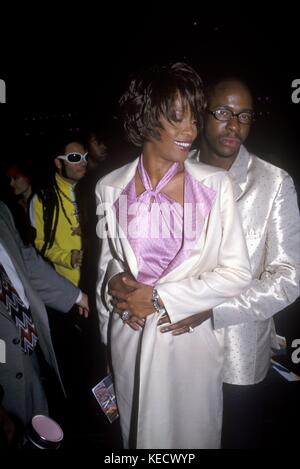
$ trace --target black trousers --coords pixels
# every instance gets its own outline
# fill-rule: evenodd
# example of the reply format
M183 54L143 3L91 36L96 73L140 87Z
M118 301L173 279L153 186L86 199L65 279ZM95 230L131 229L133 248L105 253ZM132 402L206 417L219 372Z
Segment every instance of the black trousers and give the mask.
M226 384L223 385L223 416L222 439L221 449L262 448L262 437L263 411L265 387L264 383L260 383L255 385L245 386Z
M265 380L255 385L243 386L224 384L223 389L224 407L223 414L222 449L235 449L276 448L293 448L299 445L300 399L300 382L288 382L274 370L271 368Z

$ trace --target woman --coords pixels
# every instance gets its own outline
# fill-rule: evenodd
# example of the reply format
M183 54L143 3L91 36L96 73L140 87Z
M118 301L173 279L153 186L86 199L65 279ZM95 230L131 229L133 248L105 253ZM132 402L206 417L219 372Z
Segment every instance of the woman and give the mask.
M112 367L125 447L150 448L219 448L222 413L222 334L214 331L209 310L246 287L250 281L250 268L246 249L229 179L223 171L203 164L185 161L200 126L203 103L202 81L194 70L186 64L177 63L167 66L151 68L141 77L132 80L128 90L121 99L125 126L129 139L142 148L142 155L132 163L109 174L98 183L96 190L100 218L97 229L102 243L97 294L102 339L110 345ZM198 311L203 311L203 324L189 334L176 336L161 333L158 326L166 319L172 323Z

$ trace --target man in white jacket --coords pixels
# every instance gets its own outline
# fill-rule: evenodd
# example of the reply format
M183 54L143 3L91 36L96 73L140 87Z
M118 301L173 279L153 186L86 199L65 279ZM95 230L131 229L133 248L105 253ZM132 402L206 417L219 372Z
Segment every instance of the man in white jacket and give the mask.
M217 82L207 90L207 102L200 151L190 156L208 164L220 167L228 171L233 183L235 198L238 205L250 258L253 278L252 284L240 295L212 309L215 329L225 328L224 397L224 434L223 447L237 448L256 447L261 444L258 437L262 415L264 382L270 367L271 349L276 346L276 337L273 316L295 301L299 295L299 250L300 228L299 212L294 184L290 176L283 170L249 153L243 144L249 133L253 115L253 100L250 92L245 84L238 80L227 79ZM187 332L189 327L197 327L197 314L175 324L163 326L163 331L178 335Z

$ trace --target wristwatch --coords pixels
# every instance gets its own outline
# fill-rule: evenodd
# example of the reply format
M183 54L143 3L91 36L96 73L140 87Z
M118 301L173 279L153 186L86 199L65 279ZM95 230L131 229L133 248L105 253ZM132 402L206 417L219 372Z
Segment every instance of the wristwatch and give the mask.
M161 307L159 303L159 295L156 289L157 288L153 288L152 293L152 302L156 312L159 314L167 313L165 307Z

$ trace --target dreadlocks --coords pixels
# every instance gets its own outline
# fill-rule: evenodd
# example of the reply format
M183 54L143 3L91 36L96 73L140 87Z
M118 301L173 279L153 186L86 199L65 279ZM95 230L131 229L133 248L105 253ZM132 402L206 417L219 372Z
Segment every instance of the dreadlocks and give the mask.
M37 191L37 195L42 203L43 211L44 233L44 243L40 253L44 256L48 248L50 249L53 245L55 238L56 231L58 223L59 211L59 205L58 190L57 183L54 177L47 186Z

